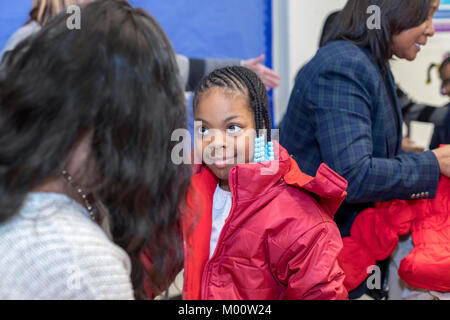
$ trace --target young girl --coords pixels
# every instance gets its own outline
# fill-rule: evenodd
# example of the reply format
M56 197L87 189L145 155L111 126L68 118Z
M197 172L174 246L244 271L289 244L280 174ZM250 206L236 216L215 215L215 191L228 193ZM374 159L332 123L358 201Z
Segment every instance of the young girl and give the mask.
M188 197L188 210L184 216L185 252L184 299L347 299L347 293L343 285L344 275L336 260L342 245L338 230L332 217L346 195L346 181L323 164L318 171L316 178L303 174L285 149L270 140L271 119L269 115L267 94L263 84L256 74L243 67L229 67L216 70L203 80L196 91L194 99L194 111L196 122L196 151L203 156L202 170L193 177Z

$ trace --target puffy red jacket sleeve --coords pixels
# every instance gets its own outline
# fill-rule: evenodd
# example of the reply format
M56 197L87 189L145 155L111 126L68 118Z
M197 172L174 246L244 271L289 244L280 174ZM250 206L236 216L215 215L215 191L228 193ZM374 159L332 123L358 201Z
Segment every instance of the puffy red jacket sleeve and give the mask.
M286 250L280 259L278 265L278 279L286 286L285 299L294 300L344 300L348 299L348 293L344 285L344 281L345 275L338 263L337 258L342 247L342 242L338 228L333 222L322 222L297 238L295 242Z

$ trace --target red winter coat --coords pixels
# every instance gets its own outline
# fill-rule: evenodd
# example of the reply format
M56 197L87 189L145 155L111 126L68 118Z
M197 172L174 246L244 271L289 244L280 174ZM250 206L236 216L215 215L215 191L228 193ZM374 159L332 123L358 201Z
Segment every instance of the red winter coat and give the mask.
M399 200L377 204L375 209L368 209L360 213L352 226L351 236L343 239L344 247L339 257L339 261L346 274L345 285L350 292L368 277L367 268L390 256L398 244L398 236L407 234L411 231L414 248L402 261L399 268L399 276L410 286L442 292L450 292L450 179L442 177L440 181L435 199L403 201Z
M342 246L342 241L338 230L333 220L333 216L345 197L347 182L324 164L320 167L315 178L302 173L295 162L281 146L279 169L271 175L260 175L260 169L270 167L271 162L237 165L230 171L229 182L232 195L232 205L230 213L222 230L213 256L209 260L213 195L218 183L214 175L206 168L193 177L191 188L188 194L188 211L183 224L185 237L185 261L183 299L220 300L250 299L263 300L292 299L347 299L347 292L343 286L344 275L336 260Z

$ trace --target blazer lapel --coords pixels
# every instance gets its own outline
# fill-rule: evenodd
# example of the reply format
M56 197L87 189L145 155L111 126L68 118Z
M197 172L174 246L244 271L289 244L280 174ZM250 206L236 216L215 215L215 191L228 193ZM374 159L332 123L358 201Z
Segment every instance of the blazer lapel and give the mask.
M389 141L393 137L386 137L386 141L388 150L388 157L395 156L398 154L401 149L402 136L403 126L403 120L401 111L396 93L395 82L389 63L388 62L386 66L387 70L387 75L383 76L383 75L376 61L368 48L363 48L362 50L368 58L380 71L379 76L380 76L380 80L384 82L388 97L390 102L390 106L393 114L396 127L397 131L397 135L395 145L395 150L390 150L389 145Z

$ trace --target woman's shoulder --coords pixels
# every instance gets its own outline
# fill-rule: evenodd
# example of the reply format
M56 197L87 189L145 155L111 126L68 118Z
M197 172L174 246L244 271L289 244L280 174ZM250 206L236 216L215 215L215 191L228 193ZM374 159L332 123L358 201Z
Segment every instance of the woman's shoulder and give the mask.
M51 195L45 197L37 204L32 202L38 200L39 196L27 200L19 214L0 227L0 253L3 257L0 262L0 268L3 273L0 288L15 284L18 297L29 289L30 295L47 298L58 297L76 298L81 297L92 299L99 297L107 298L110 293L112 297L131 296L131 285L129 279L131 267L127 253L110 241L102 229L92 222L77 205L57 195L52 195L60 198L52 205L50 199ZM75 289L71 292L65 292L63 287L71 286L72 281ZM118 295L117 286L122 287L124 294ZM0 289L0 297L6 294Z
M349 41L340 40L328 43L319 49L311 61L306 65L311 69L315 69L322 74L331 71L340 71L344 72L348 69L357 69L366 70L373 72L376 67L376 63L374 62L370 53L367 49L361 48Z
M327 56L332 58L353 59L358 59L365 58L369 59L370 55L368 50L360 47L350 41L340 40L329 42L322 47L317 51L317 55L321 56Z
M334 83L345 83L349 81L354 81L365 87L375 87L379 82L379 76L377 76L380 72L369 51L363 48L361 48L350 42L341 40L331 42L320 48L312 59L301 69L296 78L295 89L299 92L309 92L313 95L320 94L316 86L329 84L331 80Z
M77 249L83 253L88 254L92 251L96 252L100 249L115 255L121 258L127 257L127 254L110 240L106 232L96 223L92 221L87 210L80 204L64 195L47 193L36 193L28 195L24 203L18 216L22 225L21 229L30 231L37 230L36 237L31 237L37 241L46 240L45 236L52 240L56 240L62 245L67 245Z

